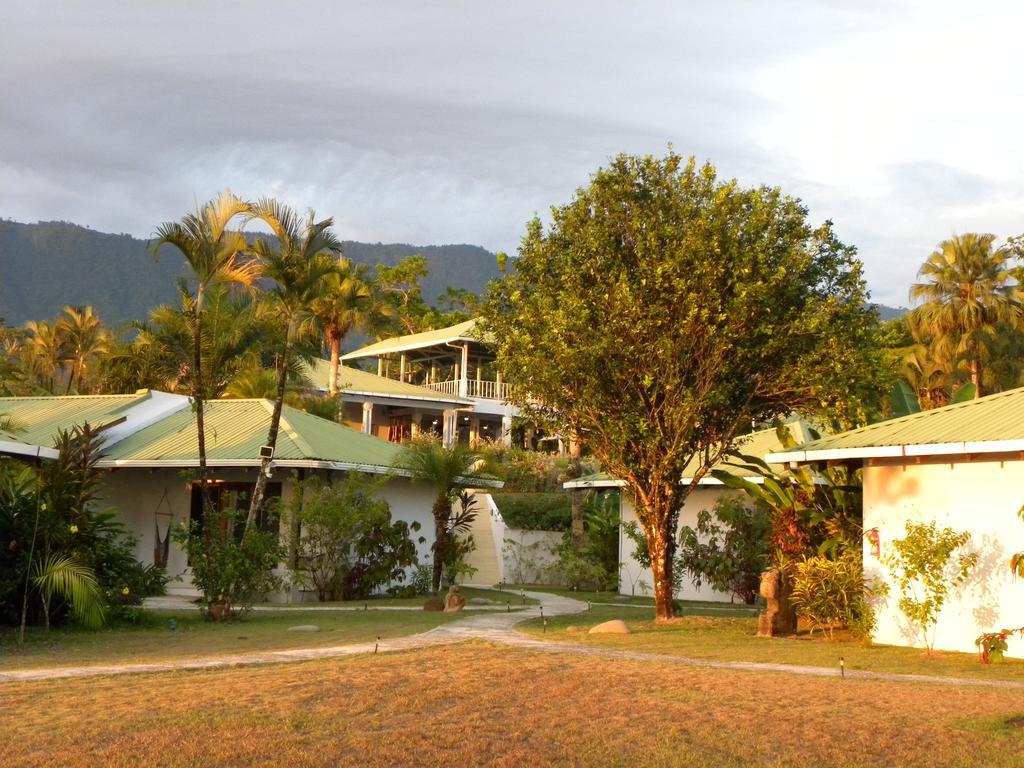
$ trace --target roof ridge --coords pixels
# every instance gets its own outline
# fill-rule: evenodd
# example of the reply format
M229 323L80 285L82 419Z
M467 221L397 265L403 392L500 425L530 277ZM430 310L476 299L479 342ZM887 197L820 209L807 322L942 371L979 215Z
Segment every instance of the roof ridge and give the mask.
M282 405L282 410L280 420L280 426L285 429L289 437L308 458L321 458L313 455L315 452L312 447L292 424L286 416L285 408L294 411L290 406Z

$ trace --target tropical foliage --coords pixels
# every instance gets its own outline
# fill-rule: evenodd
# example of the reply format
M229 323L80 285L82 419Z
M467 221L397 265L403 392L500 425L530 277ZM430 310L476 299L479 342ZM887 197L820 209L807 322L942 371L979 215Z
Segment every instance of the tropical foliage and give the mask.
M439 592L446 566L450 569L457 563L460 552L456 542L457 534L466 531L477 513L462 490L488 479L481 470L482 458L473 448L462 444L446 446L432 436L422 436L405 444L395 463L396 469L410 475L414 481L430 486L436 493L431 512L434 524L432 592Z
M906 536L892 541L883 560L891 572L899 594L898 607L929 654L934 646L934 634L938 619L949 593L957 589L967 581L977 563L977 554L966 550L971 534L946 527L939 528L934 521L927 523L906 522Z
M302 581L316 591L319 600L358 599L367 597L386 584L405 581L406 569L417 564L416 546L410 534L419 531L419 524L392 520L389 504L377 495L383 481L350 472L341 482L326 483L318 479L307 480L295 497L302 500L293 506L292 513L300 515L302 535L299 544L299 575Z

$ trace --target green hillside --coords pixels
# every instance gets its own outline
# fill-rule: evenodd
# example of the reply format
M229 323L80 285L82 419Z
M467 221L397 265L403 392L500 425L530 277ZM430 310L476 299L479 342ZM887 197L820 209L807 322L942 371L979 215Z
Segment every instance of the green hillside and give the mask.
M67 222L43 222L28 224L0 219L0 315L10 324L52 317L65 305L92 305L108 325L145 317L152 306L176 300L175 278L183 272L183 260L168 248L156 262L148 250L147 242L128 235L105 233ZM372 264L393 264L408 255L423 254L430 263L430 274L423 281L424 297L430 302L448 285L480 292L488 280L498 275L494 254L474 245L419 246L345 241L344 252L352 260Z

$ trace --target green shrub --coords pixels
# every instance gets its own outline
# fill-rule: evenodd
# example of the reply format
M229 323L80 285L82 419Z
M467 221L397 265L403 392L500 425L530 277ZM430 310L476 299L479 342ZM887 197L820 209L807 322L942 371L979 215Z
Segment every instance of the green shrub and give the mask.
M240 610L248 610L254 601L281 587L282 579L273 572L284 556L284 550L279 544L277 532L254 529L236 542L234 531L244 523L246 512L229 506L223 509L210 509L201 525L196 519L173 528L172 538L188 555L194 586L202 592L202 602L208 617L218 620L230 617Z
M570 532L565 532L561 543L555 547L554 552L558 559L551 569L558 580L575 589L592 589L614 591L618 588L619 565L618 554L620 516L618 494L614 493L589 494L583 503L585 538L583 545L576 545Z
M906 537L892 541L884 562L891 570L900 594L898 608L917 630L929 654L934 647L934 630L945 601L950 591L959 588L967 581L977 562L977 555L960 551L969 543L970 534L945 527L939 529L934 521L925 524L906 522Z
M294 498L302 524L302 535L298 545L301 569L297 574L302 581L315 589L320 600L364 599L389 582L404 580L406 567L416 564L416 546L410 537L410 531L419 531L419 523L411 527L403 521L392 522L389 504L377 495L382 482L357 473L349 473L343 481L328 483L315 479L306 481Z
M680 528L676 569L687 574L698 589L705 583L717 591L735 595L748 604L754 604L759 594L760 578L769 561L769 539L771 524L767 511L762 504L745 505L742 499L733 497L719 497L712 512L703 509L698 515L696 529L685 526Z
M571 501L567 492L533 492L491 493L492 497L506 524L512 528L530 530L568 531L571 526Z

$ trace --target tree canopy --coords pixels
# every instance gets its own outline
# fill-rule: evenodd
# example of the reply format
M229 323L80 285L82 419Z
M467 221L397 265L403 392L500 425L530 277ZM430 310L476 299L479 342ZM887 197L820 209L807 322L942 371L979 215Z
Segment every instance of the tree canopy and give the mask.
M567 204L552 209L550 228L535 217L527 226L514 271L492 285L482 314L496 342L499 366L513 386L512 400L584 440L606 469L627 482L651 548L658 618L671 617L672 561L678 512L691 486L683 480L683 470L692 463L696 483L749 426L797 411L818 414L848 424L863 417L863 404L879 397L882 361L875 342L877 324L854 249L839 242L830 222L812 227L804 205L773 187L744 188L734 181L721 181L711 164L701 166L672 152L663 158L619 155Z

